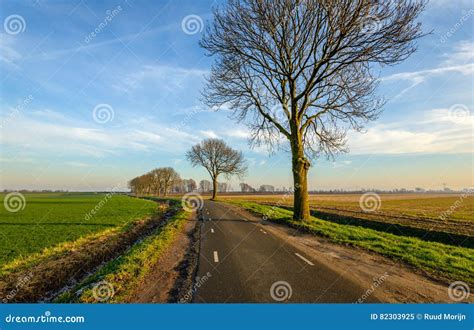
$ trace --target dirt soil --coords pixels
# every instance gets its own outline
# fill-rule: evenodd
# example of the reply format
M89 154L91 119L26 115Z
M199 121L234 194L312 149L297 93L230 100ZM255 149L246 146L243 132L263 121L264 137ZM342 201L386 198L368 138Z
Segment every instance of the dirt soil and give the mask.
M152 268L149 274L145 277L143 281L128 298L126 302L135 303L157 303L178 302L191 288L195 270L197 266L199 235L199 222L193 214L185 225L184 229L176 238L171 246L160 259Z
M430 274L405 264L356 247L334 244L326 239L311 234L299 232L300 231L286 226L265 221L236 206L232 205L238 212L258 222L267 231L286 240L288 244L296 246L313 258L327 265L341 274L348 274L363 286L368 288L367 295L373 295L384 303L457 303L449 298L448 291L449 283L438 279ZM462 302L474 302L474 297L472 295Z

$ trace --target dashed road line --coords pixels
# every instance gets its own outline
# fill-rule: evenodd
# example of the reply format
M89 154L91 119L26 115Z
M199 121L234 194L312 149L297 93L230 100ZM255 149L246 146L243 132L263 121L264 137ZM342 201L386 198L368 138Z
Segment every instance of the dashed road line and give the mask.
M213 254L214 258L214 262L217 263L219 262L218 252L216 251L214 251Z
M314 266L314 264L310 261L298 253L295 253L295 255L304 261L308 264L312 266Z

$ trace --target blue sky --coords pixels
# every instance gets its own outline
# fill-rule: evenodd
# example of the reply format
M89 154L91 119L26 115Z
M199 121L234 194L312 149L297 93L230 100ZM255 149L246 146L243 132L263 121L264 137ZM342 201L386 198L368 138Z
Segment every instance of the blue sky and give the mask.
M249 174L244 180L255 186L269 182L279 187L291 185L289 154L281 150L269 156L265 148L249 149L246 126L233 121L225 111L215 112L205 107L199 99L205 77L212 62L198 45L201 28L210 22L212 6L218 3L210 1L53 1L0 1L1 14L0 51L1 189L43 189L98 190L125 187L127 180L156 167L173 165L184 178L191 177L198 181L207 178L205 170L190 167L184 158L187 148L207 137L219 137L243 151L249 163ZM339 156L333 161L321 158L313 161L309 180L311 189L407 188L420 187L439 189L444 182L453 188L473 187L473 88L474 54L473 28L474 12L471 1L431 0L422 18L424 30L432 33L420 41L417 53L399 66L380 68L381 85L379 91L388 101L380 118L367 126L366 134L351 133L349 141L350 153ZM238 189L238 180L232 180L232 186Z

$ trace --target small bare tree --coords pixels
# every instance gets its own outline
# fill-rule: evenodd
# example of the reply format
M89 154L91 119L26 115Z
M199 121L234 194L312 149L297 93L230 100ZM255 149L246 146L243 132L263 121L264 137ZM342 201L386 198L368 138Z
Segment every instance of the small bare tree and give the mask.
M192 147L186 154L186 158L190 161L193 166L201 165L207 170L212 180L213 188L213 192L212 199L215 200L217 195L218 187L217 179L220 174L224 174L228 178L233 175L240 177L244 175L247 169L242 153L227 146L223 140L219 139L207 139Z
M213 24L208 25L200 45L208 51L208 55L217 57L204 92L205 102L213 108L230 107L239 121L248 118L254 144L267 143L271 148L285 140L291 150L294 187L294 219L306 219L310 216L307 195L307 174L311 164L310 160L322 154L332 158L336 153L345 151L346 133L348 129L362 130L365 123L376 118L384 102L374 94L378 83L372 73L375 65L392 65L402 61L415 51L415 40L422 36L421 25L415 21L425 6L424 0L229 0L225 6L215 9Z

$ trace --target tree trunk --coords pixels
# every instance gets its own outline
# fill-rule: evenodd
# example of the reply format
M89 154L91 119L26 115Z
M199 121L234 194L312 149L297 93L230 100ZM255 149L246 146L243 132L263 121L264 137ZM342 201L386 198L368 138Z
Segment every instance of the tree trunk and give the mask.
M217 191L217 179L215 176L213 179L213 189L212 200L215 200L216 199Z
M301 142L297 141L291 143L292 155L292 166L294 186L294 197L293 220L299 220L303 221L309 219L310 215L308 199L307 178L308 171L310 166L310 162L305 158L303 146Z

